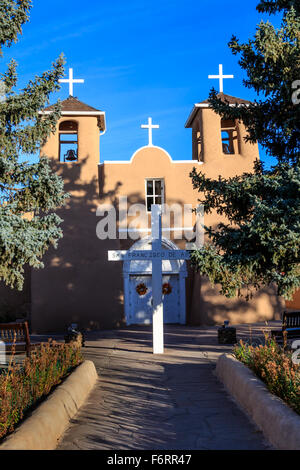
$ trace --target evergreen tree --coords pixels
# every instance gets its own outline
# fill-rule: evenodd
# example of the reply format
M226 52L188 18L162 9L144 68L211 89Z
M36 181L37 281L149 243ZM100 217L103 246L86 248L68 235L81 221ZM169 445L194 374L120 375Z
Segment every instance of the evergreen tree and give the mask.
M37 76L19 93L15 92L17 83L17 64L13 59L0 78L5 93L0 99L0 279L13 288L22 289L24 278L24 266L29 265L35 268L42 267L42 256L51 245L55 246L62 235L60 226L61 220L53 211L64 203L66 196L63 189L63 181L50 169L47 157L43 156L37 164L23 163L19 158L21 154L34 155L55 128L60 112L59 104L51 115L41 117L39 113L48 103L51 92L59 89L58 80L63 74L63 59L61 56L53 65L51 70ZM3 47L10 47L17 39L18 35L29 18L29 13L32 6L30 0L0 0L0 51L2 56Z
M234 54L240 56L239 65L246 71L247 75L244 85L255 90L258 96L254 103L249 106L239 106L231 107L220 99L215 90L211 91L209 101L213 109L224 118L243 121L246 126L248 133L246 140L250 142L260 142L269 156L276 157L276 163L270 170L266 170L261 162L257 161L253 172L225 179L220 176L217 180L209 179L194 169L191 175L194 188L201 193L200 203L204 204L205 214L215 210L220 214L227 216L227 224L219 224L216 228L206 227L208 241L203 248L194 252L192 256L194 266L202 275L207 275L212 282L221 284L221 292L230 298L241 294L241 289L246 287L247 297L255 290L265 285L277 284L278 294L289 300L300 285L299 251L300 237L300 100L295 99L295 94L300 96L300 0L262 0L257 7L260 12L274 13L279 12L282 16L282 23L280 29L276 29L269 21L259 23L254 38L241 45L235 36L228 45Z

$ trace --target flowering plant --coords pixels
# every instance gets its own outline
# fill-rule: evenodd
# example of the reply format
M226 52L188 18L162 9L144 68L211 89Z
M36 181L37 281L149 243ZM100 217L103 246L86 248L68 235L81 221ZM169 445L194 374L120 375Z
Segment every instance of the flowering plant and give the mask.
M22 364L15 364L13 355L7 369L0 369L0 439L10 432L12 432L17 424L25 417L27 413L37 402L50 393L55 386L61 383L64 378L77 366L83 361L83 359L80 348L74 344L57 343L50 340L48 343L43 343L34 350L29 357L26 358Z
M292 362L292 353L286 353L277 344L275 340L265 335L266 340L264 345L256 347L245 343L241 340L239 345L235 345L234 352L235 357L251 369L259 378L265 382L270 392L278 396L282 399L295 411L300 415L300 366Z

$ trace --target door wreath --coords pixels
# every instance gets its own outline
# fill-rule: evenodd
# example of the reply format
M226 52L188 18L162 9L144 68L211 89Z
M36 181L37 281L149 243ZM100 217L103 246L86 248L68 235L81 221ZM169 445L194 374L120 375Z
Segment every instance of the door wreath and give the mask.
M136 286L136 292L137 292L139 296L141 296L145 295L148 291L148 289L144 283L141 283Z
M137 292L139 296L141 296L145 295L148 291L148 289L144 283L141 283L136 286L136 292ZM163 295L167 295L171 294L172 290L172 286L167 282L168 283L164 283L162 287L162 291Z
M162 288L162 292L164 295L168 295L171 294L172 290L172 286L167 282L163 284Z

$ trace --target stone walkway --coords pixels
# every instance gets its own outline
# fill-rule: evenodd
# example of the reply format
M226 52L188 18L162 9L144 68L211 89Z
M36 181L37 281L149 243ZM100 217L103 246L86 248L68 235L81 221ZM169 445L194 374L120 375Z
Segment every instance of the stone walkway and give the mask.
M247 449L254 450L271 449L262 434L248 419L227 394L214 374L215 364L219 355L231 349L218 345L216 328L167 326L165 330L166 354L153 356L152 351L152 336L151 327L131 327L119 330L90 333L84 349L85 358L94 361L100 378L98 383L86 403L72 421L69 428L60 441L58 450L158 450L196 450L209 449L228 450ZM238 327L239 337L247 336L249 330L248 326ZM256 333L252 326L252 336Z

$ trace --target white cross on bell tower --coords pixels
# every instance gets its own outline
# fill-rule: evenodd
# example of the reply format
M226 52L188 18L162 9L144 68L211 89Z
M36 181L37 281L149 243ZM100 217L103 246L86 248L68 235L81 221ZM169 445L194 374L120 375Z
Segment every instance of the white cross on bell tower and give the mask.
M208 78L211 79L219 79L219 92L222 93L223 93L223 85L224 79L233 79L234 77L234 75L223 75L223 65L221 64L219 64L219 75L209 75Z
M73 96L74 86L73 88L74 83L84 83L84 80L82 79L74 79L73 76L73 68L69 68L69 78L67 79L59 79L59 83L69 83L69 95L72 96Z
M152 119L150 116L148 119L148 125L141 125L141 128L144 129L148 129L149 135L149 141L148 146L153 146L152 139L152 130L155 129L159 129L160 126L158 125L153 125L152 123Z

